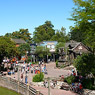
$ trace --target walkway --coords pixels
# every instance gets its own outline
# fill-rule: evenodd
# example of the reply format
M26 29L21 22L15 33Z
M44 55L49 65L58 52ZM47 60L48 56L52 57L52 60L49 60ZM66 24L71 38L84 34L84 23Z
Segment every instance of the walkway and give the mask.
M68 76L71 74L71 71L69 70L60 69L56 68L55 70L55 63L53 62L49 63L46 65L46 66L48 74L45 74L45 77L60 77L58 76L63 75L65 76L63 77ZM67 91L59 89L51 89L51 95L76 95L76 94L69 91ZM48 88L41 87L33 86L34 88L38 90L45 95L48 95ZM28 77L28 83L32 82L32 77L36 74L31 74L31 73L29 70ZM9 77L14 78L15 76L15 79L18 79L18 75L16 72L15 75L10 75L12 76L6 75ZM25 75L24 73L24 78L23 82L25 82Z

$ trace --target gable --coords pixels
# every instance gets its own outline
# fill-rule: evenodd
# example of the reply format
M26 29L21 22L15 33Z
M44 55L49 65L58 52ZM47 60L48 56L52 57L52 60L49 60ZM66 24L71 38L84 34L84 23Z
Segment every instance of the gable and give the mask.
M89 52L88 48L82 43L80 43L72 49L74 50L72 51L76 52L80 52L85 53Z

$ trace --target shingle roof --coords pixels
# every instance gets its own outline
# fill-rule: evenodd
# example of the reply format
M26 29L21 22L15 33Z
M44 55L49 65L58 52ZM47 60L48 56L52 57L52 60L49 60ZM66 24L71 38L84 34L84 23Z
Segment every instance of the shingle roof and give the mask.
M72 40L68 42L65 44L65 47L68 47L70 44L71 48L73 48L80 44L82 42L77 42Z
M85 46L83 43L74 41L72 40L71 40L65 44L65 47L68 47L70 48L68 49L74 50L77 46L81 44L89 51L90 51L89 47ZM69 47L69 46L70 46L71 47Z
M26 43L23 39L10 39L13 41L17 44L21 44Z

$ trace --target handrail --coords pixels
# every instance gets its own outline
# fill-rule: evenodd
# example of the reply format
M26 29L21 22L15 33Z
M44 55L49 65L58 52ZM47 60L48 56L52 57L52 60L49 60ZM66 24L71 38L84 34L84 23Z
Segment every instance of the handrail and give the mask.
M43 95L40 91L39 94L36 94L39 92L30 85L28 85L22 82L20 82L16 80L9 77L1 76L0 74L0 86L2 86L10 89L18 92L22 94L22 95Z

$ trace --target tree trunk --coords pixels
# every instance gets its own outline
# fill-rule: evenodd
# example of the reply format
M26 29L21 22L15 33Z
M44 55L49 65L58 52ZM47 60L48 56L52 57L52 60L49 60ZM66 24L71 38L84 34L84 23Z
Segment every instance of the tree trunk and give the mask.
M4 57L2 56L0 56L0 64L2 64L3 60Z
M4 57L0 55L0 73L1 71L1 65L3 61Z

